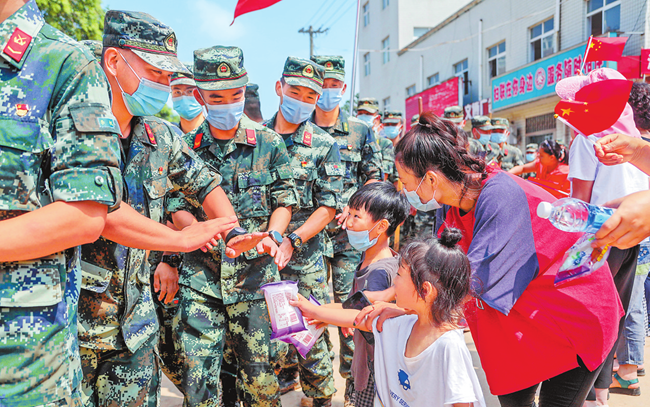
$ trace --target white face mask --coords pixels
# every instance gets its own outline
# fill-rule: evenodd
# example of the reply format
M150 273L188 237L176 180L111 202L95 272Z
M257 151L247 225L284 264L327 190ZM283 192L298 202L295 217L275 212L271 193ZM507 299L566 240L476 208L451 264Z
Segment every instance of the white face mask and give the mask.
M414 207L418 210L426 212L440 208L442 206L432 197L427 203L422 203L419 196L417 192L426 176L426 174L422 178L416 189L412 191L407 191L405 188L405 195L410 203ZM435 196L435 192L434 190L433 196Z

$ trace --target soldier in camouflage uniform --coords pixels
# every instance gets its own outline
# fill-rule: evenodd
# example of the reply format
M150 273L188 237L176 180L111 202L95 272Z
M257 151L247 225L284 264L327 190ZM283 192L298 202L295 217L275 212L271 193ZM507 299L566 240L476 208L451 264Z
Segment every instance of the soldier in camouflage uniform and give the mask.
M501 154L498 144L491 142L490 140L493 128L489 117L485 116L476 116L472 118L472 137L479 142L482 148L482 150L475 149L476 144L470 144L470 153L481 157L485 159L486 164L498 164Z
M463 129L466 122L464 118L463 108L459 106L449 106L444 109L443 118L454 123L458 128Z
M249 83L246 87L245 102L244 113L252 120L256 122L260 123L264 122L261 111L261 106L259 96L259 86L253 83Z
M281 81L276 82L276 92L281 99L280 110L265 125L274 130L283 137L290 156L294 179L300 198L300 210L293 215L280 249L286 252L285 258L291 259L286 266L280 264L282 280L297 281L300 293L307 298L312 294L322 305L329 302L329 290L323 253L331 250L331 242L325 236L324 228L333 220L340 203L343 177L346 171L340 160L339 146L330 135L308 120L322 92L323 81L331 80L332 71L325 72L323 67L310 61L289 57L286 61ZM302 389L305 395L314 399L313 406L329 406L334 391L333 367L325 337L321 336L304 358L299 358L298 362ZM301 118L285 117L285 106L289 98L303 102L304 110ZM292 354L296 358L295 347L291 346Z
M176 232L161 224L164 212L164 198L169 190L178 189L208 205L215 216L235 214L219 186L219 176L211 173L208 168L175 133L171 124L150 115L162 108L169 95L169 79L172 72L185 69L176 58L176 39L172 30L145 13L110 11L105 16L103 67L112 89L112 110L123 135L121 142L121 167L125 185L125 198L121 208L109 215L101 238L94 243L82 246L81 262L82 274L79 314L79 334L83 375L82 391L85 406L116 404L126 406L159 405L160 371L157 350L159 327L152 298L147 250L195 250L216 233L208 233L201 239L203 243L185 245L188 231ZM148 96L143 103L142 89L147 89Z
M359 98L357 105L357 110L356 117L367 124L373 131L379 146L379 136L382 126L382 118L381 113L379 110L379 104L376 98Z
M280 406L279 387L271 362L271 328L267 306L260 286L280 280L278 268L270 254L275 255L277 263L283 259L277 254L277 233L283 234L289 223L293 206L297 206L297 195L286 147L281 137L271 130L254 122L243 114L245 85L248 81L241 48L215 46L194 51L194 73L198 88L194 95L208 110L207 121L184 137L200 157L223 176L221 185L232 204L244 230L233 229L237 234L249 231L271 231L276 241L267 236L257 247L233 259L224 256L223 245L208 253L197 251L186 254L180 272L179 308L174 320L174 337L177 349L184 359L181 388L185 396L185 405L217 405L219 394L218 387L222 355L226 339L231 348L239 370L238 383L242 403L246 406ZM180 228L196 219L203 222L207 216L190 197L179 196L169 200L168 210L173 212L174 223Z
M111 112L107 80L89 50L46 23L34 0L26 2L3 2L5 18L0 20L0 130L2 160L0 166L0 227L2 239L0 287L0 406L81 406L81 371L77 334L77 304L81 277L78 245L96 239L102 231L107 212L120 205L122 181L119 171L119 127Z
M346 169L343 185L342 202L337 219L331 222L326 230L333 244L333 253L326 253L326 261L331 272L335 302L342 302L346 300L351 291L355 270L360 261L361 253L352 248L348 240L347 233L341 226L347 216L347 203L352 194L363 184L383 180L381 165L381 153L372 129L360 120L349 116L340 110L338 105L328 112L317 105L311 121L333 136L340 148L341 160ZM312 56L313 61L324 66L326 74L330 72L337 75L337 79L332 78L325 88L331 86L343 95L345 91L344 76L344 58L339 56ZM354 347L351 334L347 339L339 328L339 337L341 342L340 357L340 373L344 379L350 379L350 369ZM352 391L353 385L351 380L347 380L346 397Z
M504 118L492 118L491 122L493 129L491 137L491 141L497 144L501 151L500 166L504 171L508 171L516 166L524 164L524 157L520 149L507 143L508 136L510 135L509 126L509 121Z
M193 66L184 65L189 72L173 72L171 79L171 93L174 110L180 115L180 121L178 126L181 130L181 135L189 132L197 128L204 120L203 108L195 98L193 93L196 86L192 72Z
M399 178L395 165L395 160L394 147L399 140L402 134L403 124L402 114L398 111L384 111L382 119L382 125L383 129L380 133L380 137L378 140L381 150L382 156L382 165L385 179L391 183L396 184Z

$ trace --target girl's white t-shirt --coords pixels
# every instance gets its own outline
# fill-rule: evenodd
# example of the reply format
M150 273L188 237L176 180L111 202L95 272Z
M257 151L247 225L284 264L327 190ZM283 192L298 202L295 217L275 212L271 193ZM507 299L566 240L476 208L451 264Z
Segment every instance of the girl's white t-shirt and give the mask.
M374 407L425 407L440 407L457 403L474 403L474 407L486 407L481 388L473 366L471 356L465 343L462 330L449 331L444 334L420 354L412 358L405 357L405 348L413 327L418 318L414 315L406 315L384 321L382 333L376 330L376 319L373 323L373 331L375 338L374 360L376 393Z
M568 177L569 181L576 179L587 181L594 181L590 203L596 205L602 205L607 202L636 192L648 190L649 186L648 176L632 164L627 163L611 166L607 166L599 162L595 154L594 145L598 139L594 136L585 137L579 134L574 140L569 150L569 172Z

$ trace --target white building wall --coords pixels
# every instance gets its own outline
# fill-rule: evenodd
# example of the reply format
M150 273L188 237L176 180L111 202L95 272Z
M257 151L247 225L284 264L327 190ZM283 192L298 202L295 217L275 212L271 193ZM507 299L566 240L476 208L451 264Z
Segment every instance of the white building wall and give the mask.
M475 0L471 2L457 3L455 12L451 7L436 15L450 16L447 21L437 26L429 33L418 40L406 45L397 52L392 52L390 63L382 65L382 53L371 52L371 76L364 77L362 64L364 51L360 51L360 97L376 97L380 102L388 96L391 101L391 109L404 111L407 87L416 83L416 92L422 92L421 82L427 87L425 78L437 72L441 82L453 76L453 64L468 58L470 95L463 102L467 104L491 96L491 82L488 71L487 49L505 39L506 43L506 73L515 70L531 62L529 35L531 27L556 14L556 0ZM382 38L391 35L391 47L394 47L393 36L404 37L412 28L423 24L419 19L416 24L412 13L423 12L422 3L438 3L443 6L454 2L423 0L392 0L389 8L381 11L381 0L368 0L373 4L370 27L361 28L359 46L361 50L380 50ZM560 8L560 48L555 51L568 49L587 40L586 0L562 0ZM621 32L643 32L647 27L645 0L621 0ZM638 55L645 42L650 42L645 36L631 34L625 51L625 55ZM480 47L478 41L478 23L483 19L482 43ZM482 55L482 65L479 70L479 48ZM482 82L482 92L479 92L479 74ZM400 8L393 8L397 2ZM558 28L557 18L554 27ZM422 70L419 64L422 57Z

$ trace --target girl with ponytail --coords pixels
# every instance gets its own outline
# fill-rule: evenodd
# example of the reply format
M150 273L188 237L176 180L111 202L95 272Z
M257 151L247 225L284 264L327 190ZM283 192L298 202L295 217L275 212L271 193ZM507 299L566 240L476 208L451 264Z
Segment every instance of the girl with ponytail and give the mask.
M581 236L556 230L547 220L536 217L536 208L541 201L553 202L555 198L544 190L516 176L492 167L487 167L483 161L468 154L466 147L459 139L457 129L431 113L423 113L416 124L396 145L396 166L407 196L415 207L437 208L437 224L439 228L452 227L459 229L463 236L458 245L466 252L471 267L473 297L465 303L464 312L492 393L499 396L502 407L533 405L537 388L541 385L539 406L578 407L582 405L607 355L615 343L622 310L609 269L607 265L587 276L558 287L553 284L564 254ZM376 323L379 330L389 322L385 319L407 312L397 306L377 302L374 309L366 308L357 319L357 323L380 316Z

